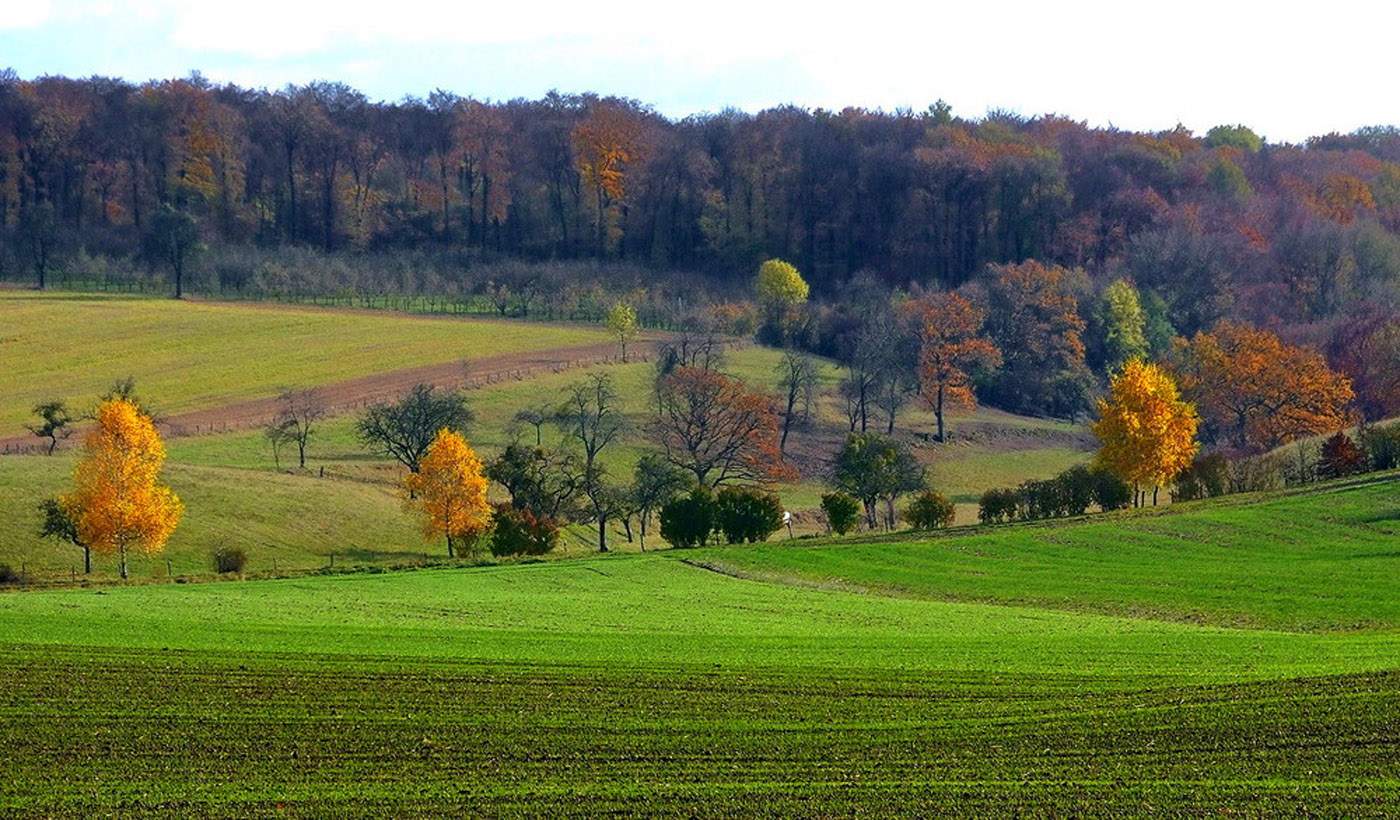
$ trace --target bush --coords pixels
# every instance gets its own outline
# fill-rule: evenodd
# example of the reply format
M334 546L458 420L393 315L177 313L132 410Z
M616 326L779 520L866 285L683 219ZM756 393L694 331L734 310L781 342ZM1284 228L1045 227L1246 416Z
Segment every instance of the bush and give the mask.
M1014 520L1017 515L1019 504L1019 496L1014 489L990 489L984 492L979 500L979 520L983 523L1000 523Z
M518 509L507 503L494 504L490 544L490 550L493 556L522 555L540 555L551 551L558 545L559 533L557 525L549 519L538 517L528 509Z
M1367 459L1366 454L1345 432L1339 431L1323 444L1316 469L1319 477L1325 479L1338 478L1362 472L1365 468Z
M904 511L903 517L914 530L930 530L948 526L953 522L955 514L954 504L938 492L931 490L926 490L917 494Z
M1366 450L1371 470L1389 470L1400 466L1400 424L1383 427L1369 427L1360 435L1362 447Z
M1133 490L1125 481L1108 471L1100 468L1090 471L1094 479L1094 501L1104 512L1128 508L1132 504L1133 496Z
M0 585L7 584L17 584L22 583L22 576L8 564L0 564Z
M246 564L246 555L243 550L226 546L220 546L213 551L211 555L213 567L217 574L242 573Z
M1261 455L1236 459L1229 463L1229 475L1227 481L1227 486L1230 493L1258 492L1277 489L1282 486L1284 478L1284 468L1278 456L1268 455Z
M1062 472L1055 480L1059 487L1058 497L1062 514L1074 516L1084 515L1090 506L1096 503L1099 476L1087 467L1079 465Z
M1171 495L1173 501L1178 502L1195 500L1223 495L1226 490L1229 471L1228 461L1220 454L1198 455L1190 466L1176 477Z
M838 491L824 494L821 499L821 507L826 517L829 529L838 535L845 535L854 530L858 523L861 509L860 504L855 498L843 492Z
M740 487L725 487L715 497L715 528L722 532L727 543L762 542L783 526L783 509L780 499L774 494L754 488Z
M706 487L698 487L687 496L676 499L663 506L659 514L662 537L675 547L688 548L703 545L708 539L716 524L716 504L713 494Z

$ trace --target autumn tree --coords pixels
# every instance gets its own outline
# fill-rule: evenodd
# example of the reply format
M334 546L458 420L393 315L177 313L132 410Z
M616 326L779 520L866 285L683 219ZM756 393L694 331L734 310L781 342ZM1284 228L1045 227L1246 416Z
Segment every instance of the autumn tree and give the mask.
M1099 420L1091 426L1101 445L1095 462L1137 488L1153 487L1153 503L1157 500L1157 490L1191 465L1198 447L1195 438L1199 419L1194 408L1180 399L1177 387L1170 375L1160 367L1133 357L1111 381L1109 398L1098 400Z
M596 219L596 252L599 259L605 256L611 239L620 233L620 206L625 201L630 176L644 159L649 148L643 114L622 100L610 99L596 101L590 106L586 117L575 126L572 132L571 141L579 174L594 196Z
M1200 332L1180 348L1175 368L1183 397L1198 409L1209 435L1240 449L1267 450L1296 439L1344 427L1353 393L1350 380L1332 371L1319 353L1285 344L1275 334L1246 325L1222 321L1212 333Z
M619 342L623 363L627 362L627 343L638 335L639 331L636 309L624 302L616 302L610 311L607 320L607 328L610 334Z
M1070 416L1088 408L1086 389L1089 379L1084 361L1085 349L1082 335L1086 325L1078 312L1078 292L1086 285L1083 273L1030 260L1019 264L990 266L985 286L988 295L986 331L1001 353L1004 363L992 388L993 397L1006 409Z
M432 385L419 383L397 402L371 405L357 423L357 431L362 442L393 457L414 473L419 472L419 462L443 427L460 430L470 424L474 417L461 393L453 391L438 392Z
M120 398L104 401L96 411L96 427L85 437L83 457L74 469L74 491L58 500L61 507L74 518L79 541L102 553L118 553L121 578L127 578L127 554L134 547L150 555L161 550L180 520L184 507L172 490L157 483L166 451L149 417L141 413L135 404Z
M1103 292L1100 310L1100 319L1103 329L1105 366L1111 373L1131 359L1145 357L1148 351L1144 315L1136 289L1126 280L1118 279L1108 285Z
M795 471L783 462L779 451L778 412L771 397L749 391L742 381L704 368L682 366L661 377L656 386L656 414L651 426L653 436L663 448L667 460L694 475L697 485L712 487L735 481L772 482L795 477Z
M802 277L795 266L781 259L769 259L760 265L755 282L755 294L759 305L763 309L766 323L776 342L782 342L789 312L807 300L809 293L809 285Z
M455 543L469 545L490 528L492 511L487 499L487 482L482 473L482 463L463 437L446 426L439 430L421 458L418 470L410 473L405 479L404 505L406 509L419 513L423 519L423 531L425 538L445 537L449 558L456 556Z
M971 379L979 369L992 368L1000 364L1001 354L991 340L980 334L985 313L967 299L955 293L936 293L915 303L919 342L919 358L918 369L922 395L934 412L937 425L937 440L945 441L945 411L950 407L970 409L976 405Z

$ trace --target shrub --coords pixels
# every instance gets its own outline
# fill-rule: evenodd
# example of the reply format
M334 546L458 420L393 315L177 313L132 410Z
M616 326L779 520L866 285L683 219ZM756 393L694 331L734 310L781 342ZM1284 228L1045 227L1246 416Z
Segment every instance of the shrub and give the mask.
M715 497L715 528L722 532L727 543L762 542L782 527L783 511L780 499L774 494L754 488L740 487L725 487Z
M706 487L697 487L689 495L674 500L663 506L659 514L662 537L676 547L685 548L700 546L707 541L716 524L716 504L713 494Z
M1226 491L1229 472L1229 462L1219 454L1197 456L1190 466L1175 478L1172 494L1172 501L1189 501L1223 495Z
M954 520L955 508L953 503L938 492L931 490L924 490L916 495L904 512L904 519L916 530L930 530L950 525Z
M0 564L0 584L18 584L22 582L21 575L8 564Z
M1087 467L1080 465L1071 468L1061 473L1055 480L1058 485L1058 500L1061 506L1060 512L1066 515L1077 516L1085 514L1090 506L1096 503L1099 478Z
M860 504L854 497L840 491L824 494L821 499L821 507L826 517L829 529L839 535L844 535L854 530L858 523L860 515Z
M1015 520L1019 505L1019 498L1017 492L1012 489L987 489L979 499L979 520L983 523L998 523Z
M1366 465L1366 455L1358 445L1342 430L1326 440L1322 446L1316 470L1319 477L1324 479L1337 478L1362 472Z
M211 555L213 567L217 574L242 573L246 564L246 555L243 550L226 546L220 546L213 551Z
M1227 486L1230 493L1256 492L1277 489L1283 484L1284 468L1277 456L1261 455L1236 459L1230 462Z
M1400 466L1400 424L1383 427L1368 427L1361 435L1361 444L1367 453L1371 469L1380 470L1389 470Z
M1124 509L1131 505L1133 498L1133 490L1127 483L1107 470L1096 469L1091 471L1094 481L1094 502L1104 511L1110 511Z
M558 545L559 533L557 525L547 518L538 517L528 509L519 509L507 503L494 504L490 544L490 551L495 556L518 555L540 555L551 551Z

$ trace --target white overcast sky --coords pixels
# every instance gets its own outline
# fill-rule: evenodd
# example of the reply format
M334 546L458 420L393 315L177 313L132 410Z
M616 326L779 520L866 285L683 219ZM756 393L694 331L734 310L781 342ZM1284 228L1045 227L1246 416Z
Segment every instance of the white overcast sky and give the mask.
M732 107L753 111L775 105L922 109L945 99L959 116L978 117L993 107L1032 116L1049 113L1130 130L1162 130L1181 123L1200 134L1216 123L1244 123L1277 143L1374 124L1399 124L1395 35L1400 9L1388 3L1198 2L1151 3L1126 1L895 3L876 0L836 4L721 0L686 5L618 0L607 3L395 0L253 0L193 2L174 0L0 0L0 64L27 78L46 74L115 76L135 82L185 76L194 69L217 82L272 88L319 79L346 82L375 99L394 100L440 88L480 99L537 98L551 89L631 96L674 118Z

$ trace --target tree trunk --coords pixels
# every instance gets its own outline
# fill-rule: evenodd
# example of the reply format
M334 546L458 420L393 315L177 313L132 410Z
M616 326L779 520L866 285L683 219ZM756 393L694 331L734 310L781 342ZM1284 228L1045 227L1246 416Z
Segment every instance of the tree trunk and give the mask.
M606 518L599 515L598 522L599 552L609 552L606 542Z
M84 553L85 575L91 574L91 548L85 545L83 547Z
M455 558L455 551L451 534L446 534L446 539L448 554L448 558Z
M119 543L119 566L120 578L124 580L128 578L127 560L126 559L127 553L125 543Z
M937 431L937 440L941 443L945 441L944 413L944 392L945 388L944 384L940 382L938 386L936 399L935 412Z

